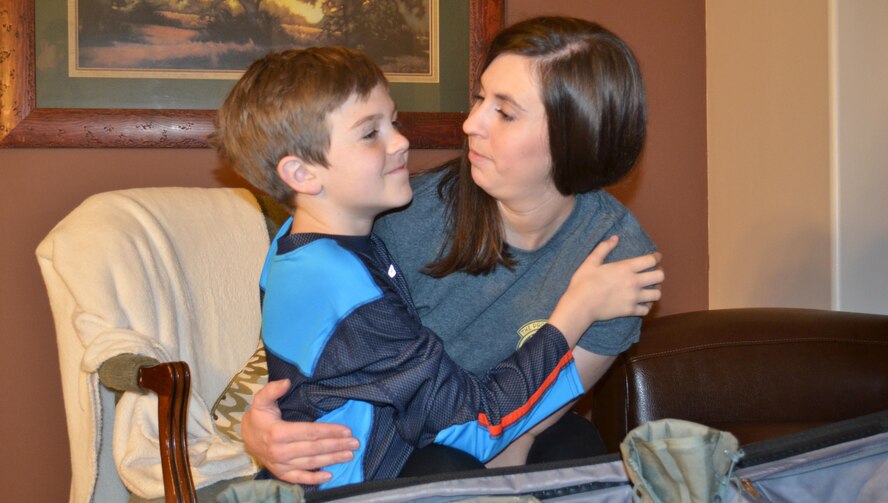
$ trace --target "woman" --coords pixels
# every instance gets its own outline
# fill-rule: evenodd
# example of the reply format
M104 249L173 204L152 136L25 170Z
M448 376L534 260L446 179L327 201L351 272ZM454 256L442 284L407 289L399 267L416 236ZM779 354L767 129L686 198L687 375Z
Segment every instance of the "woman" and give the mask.
M633 267L637 262L623 259L651 254L655 249L631 213L600 188L618 181L634 167L645 139L646 102L640 69L630 49L616 36L592 22L558 17L529 19L501 31L491 44L470 113L463 127L469 141L461 162L414 180L414 200L407 209L382 218L375 228L405 273L423 323L443 338L447 352L463 367L480 374L501 360L542 325L579 264L599 241L616 234L620 243L608 258L613 267ZM349 459L358 442L341 426L315 423L284 423L273 401L284 393L287 383L271 383L257 395L241 426L246 448L281 479L300 484L319 484L330 475L318 468ZM593 324L573 352L585 389L591 388L618 355L638 339L642 317L651 305L645 302L633 315ZM554 424L563 430L577 431L576 416L564 414L566 407L510 446L487 466L521 465L530 458L551 459L546 453L533 452L566 436L559 433L534 447L535 437ZM411 466L423 465L421 449L404 470L416 475ZM561 445L556 454L569 457L596 454L587 450L565 454ZM515 334L514 338L485 336L509 331ZM565 442L586 447L588 442Z

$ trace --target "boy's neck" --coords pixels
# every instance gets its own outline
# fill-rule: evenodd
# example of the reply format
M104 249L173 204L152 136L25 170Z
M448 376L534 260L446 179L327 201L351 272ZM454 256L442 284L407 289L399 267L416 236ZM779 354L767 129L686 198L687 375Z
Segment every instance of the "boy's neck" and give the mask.
M373 219L361 219L332 212L315 212L298 208L293 212L293 222L290 232L291 234L304 233L313 233L348 236L356 236L369 235L372 229Z

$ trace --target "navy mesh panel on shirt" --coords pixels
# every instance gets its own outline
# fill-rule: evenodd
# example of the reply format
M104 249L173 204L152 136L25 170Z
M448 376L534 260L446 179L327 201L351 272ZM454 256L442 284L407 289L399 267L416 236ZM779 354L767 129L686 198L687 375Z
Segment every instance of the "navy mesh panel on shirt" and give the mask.
M311 377L268 350L269 379L289 378L293 384L288 394L279 401L283 418L292 421L311 421L337 409L351 399L374 405L369 438L361 440L366 449L360 462L366 479L390 478L397 475L413 448L432 443L440 431L452 426L477 423L479 412L486 414L492 424L500 424L505 416L522 407L550 375L569 350L565 340L557 330L547 325L527 344L482 380L457 366L445 353L440 339L420 323L399 270L392 279L388 273L391 263L382 242L372 237L370 249L349 250L359 258L382 293L382 297L359 306L338 321L318 355ZM299 330L301 317L318 315L293 308L293 321L284 328L292 327L292 337L313 337ZM578 375L573 368L571 390L582 389ZM335 264L304 261L321 269ZM576 397L575 393L556 403L558 407ZM329 253L318 258L322 261L339 256ZM284 253L312 251L298 247ZM297 283L301 278L296 276L287 280ZM529 429L525 424L517 434ZM348 244L338 240L340 247Z

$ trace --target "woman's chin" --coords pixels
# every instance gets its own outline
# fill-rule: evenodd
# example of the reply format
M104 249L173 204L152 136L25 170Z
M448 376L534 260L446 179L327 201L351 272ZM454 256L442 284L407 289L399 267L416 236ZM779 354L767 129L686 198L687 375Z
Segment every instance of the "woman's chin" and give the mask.
M485 175L485 169L474 164L471 164L471 173L472 179L477 186L489 194L490 192L490 186L489 181Z

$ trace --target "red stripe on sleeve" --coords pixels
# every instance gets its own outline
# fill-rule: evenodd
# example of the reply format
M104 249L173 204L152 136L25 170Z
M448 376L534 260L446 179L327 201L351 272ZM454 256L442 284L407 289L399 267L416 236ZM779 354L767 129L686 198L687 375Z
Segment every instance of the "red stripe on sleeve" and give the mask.
M562 368L573 360L572 351L568 351L559 362L554 370L549 374L540 387L529 399L526 403L514 411L505 416L500 424L493 425L489 423L489 419L486 414L480 413L478 417L479 423L488 429L491 436L495 437L501 435L504 429L515 423L527 414L556 380Z

